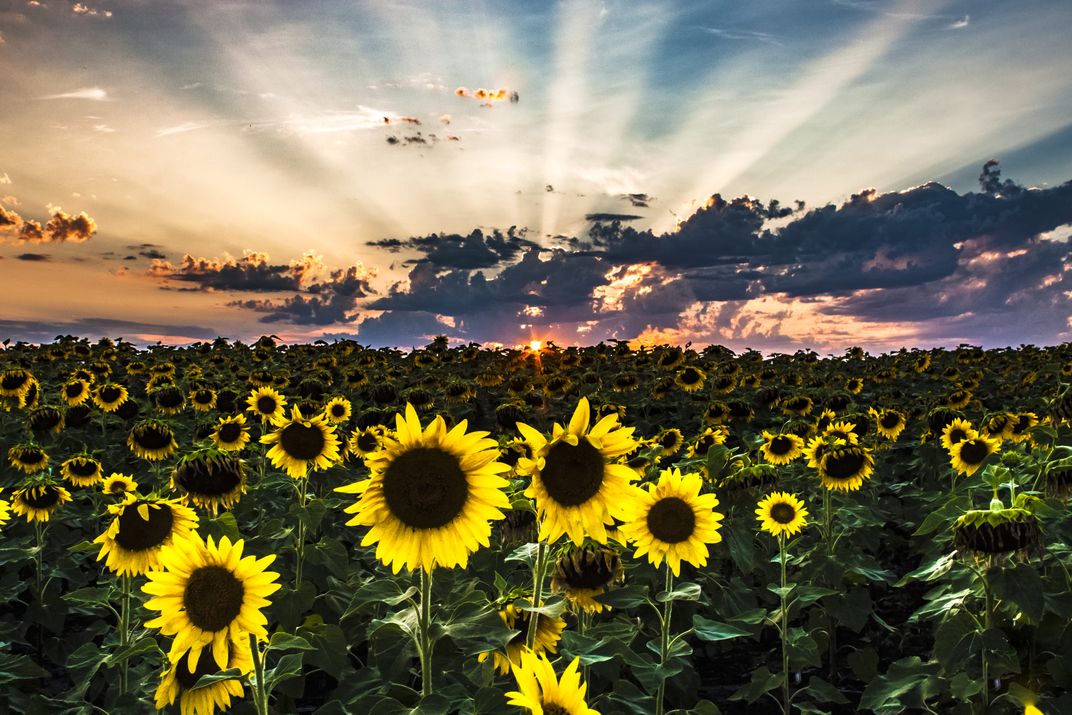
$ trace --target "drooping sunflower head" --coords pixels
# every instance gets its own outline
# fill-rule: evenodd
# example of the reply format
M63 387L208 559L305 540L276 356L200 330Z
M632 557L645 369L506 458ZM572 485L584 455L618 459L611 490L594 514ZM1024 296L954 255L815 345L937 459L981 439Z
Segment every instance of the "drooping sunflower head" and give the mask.
M294 406L290 419L277 420L273 431L261 437L260 443L272 445L266 454L276 468L283 469L295 480L307 477L310 471L327 469L340 460L339 441L335 427L328 424L320 414L307 419L303 417L299 408Z
M262 423L274 423L285 418L286 398L270 386L261 386L252 391L247 400L247 410L260 417Z
M327 422L333 425L341 424L349 420L352 414L352 406L349 400L341 396L337 396L330 399L323 407L322 415Z
M513 670L519 690L506 693L507 704L545 715L599 715L598 711L588 708L585 699L587 686L582 681L579 669L579 658L574 658L564 671L560 680L556 675L554 669L546 655L534 653L526 648L520 655L518 665Z
M713 391L723 394L730 394L738 387L738 379L735 375L729 374L724 374L716 377L712 384Z
M882 436L891 441L896 441L906 425L906 417L902 412L892 409L884 409L880 411L872 409L871 413L874 420L876 429Z
M155 706L158 711L179 701L182 715L210 715L228 710L233 699L241 699L244 693L241 678L218 681L202 687L195 687L202 676L215 675L223 671L214 658L200 657L195 668L190 669L188 654L182 654L173 662L169 662L155 693ZM239 638L231 639L228 645L227 669L237 669L242 677L248 676L254 669L248 638L244 633Z
M806 524L806 518L809 513L804 504L796 495L785 492L773 492L759 502L756 511L757 518L761 523L761 529L769 533L773 536L792 536L800 532Z
M142 575L151 569L160 569L159 556L161 549L177 538L184 538L197 528L198 520L196 514L188 508L172 500L145 498L139 499L128 493L122 503L109 506L108 510L114 517L107 529L93 541L102 545L96 560L105 560L106 568L118 574Z
M598 546L587 546L580 549L567 549L561 553L555 563L551 583L552 591L563 593L566 600L575 611L598 613L611 607L602 603L598 599L611 584L622 580L624 573L621 559L616 549Z
M165 414L172 415L180 413L186 405L186 397L181 389L171 383L157 388L150 391L149 396L150 401L161 411Z
M47 522L55 511L61 506L71 500L71 495L66 489L50 482L45 482L26 485L16 490L12 494L11 508L16 514L25 518L27 522Z
M59 433L64 427L64 414L58 408L51 406L42 406L31 411L26 420L26 426L35 437Z
M128 392L126 387L117 383L109 382L101 385L94 390L92 395L92 399L95 405L101 410L108 413L116 412L120 407L128 401Z
M955 444L949 449L951 465L955 471L968 477L979 470L990 455L996 453L1000 447L1000 443L996 440L975 433Z
M138 483L131 476L118 473L113 473L102 482L102 491L106 494L118 497L122 497L131 492L136 492L138 488Z
M947 451L951 451L956 444L967 439L971 439L978 435L978 433L969 421L963 418L957 417L950 421L941 432L941 438L940 443Z
M634 488L634 498L628 506L621 532L637 548L633 557L648 556L649 562L658 569L664 559L675 576L680 574L680 565L682 561L698 566L706 565L709 552L707 544L719 543L722 539L719 530L724 516L714 510L719 502L714 493L700 494L703 482L699 474L689 473L682 475L678 468L662 470L658 483L649 484L646 491Z
M173 431L166 423L155 419L149 419L138 422L131 430L127 438L127 445L131 452L140 458L150 461L158 461L168 458L179 448Z
M215 447L222 451L241 452L251 440L244 413L220 418L212 431L210 437Z
M784 399L781 404L782 413L804 417L808 416L812 411L814 404L811 398L805 395L796 395Z
M631 482L637 479L635 471L616 461L638 446L632 436L634 428L621 427L617 413L608 414L590 427L591 414L588 399L582 397L567 426L554 423L551 440L529 425L519 422L517 427L532 451L532 458L520 458L517 463L516 472L531 479L524 495L535 499L540 525L539 538L550 544L565 534L579 547L587 535L599 543L607 543L606 525L612 524L614 515L622 514L631 496Z
M509 484L500 475L509 470L509 466L497 461L499 454L497 443L485 431L467 432L468 423L464 419L448 431L444 420L438 415L423 429L414 406L407 404L404 416L397 413L395 434L383 438L382 449L365 456L370 478L357 483L338 488L339 492L359 495L356 502L343 511L354 515L346 524L369 526L361 545L377 544L376 556L396 573L403 567L431 572L437 566L449 568L467 565L469 555L481 547L490 545L491 520L501 520L511 504L504 490Z
M829 490L852 491L859 489L865 480L871 476L874 466L874 458L871 450L858 445L847 443L839 443L826 449L819 460L818 470L822 485Z
M20 368L11 368L0 372L0 396L18 398L22 397L29 389L35 378L30 371Z
M233 453L212 449L200 449L183 456L171 475L171 486L182 495L185 501L211 512L214 516L221 509L228 509L238 502L246 489L246 475L245 462Z
M23 443L14 445L8 449L7 456L10 463L13 467L27 474L33 474L44 470L50 462L49 456L43 448L33 443Z
M267 619L261 610L269 604L268 597L280 587L277 573L265 570L275 559L275 554L258 559L254 556L243 556L244 540L233 543L225 536L217 544L210 535L206 544L194 530L188 537L174 540L160 551L159 558L163 570L148 571L142 590L151 597L144 603L147 609L160 612L160 616L144 623L147 628L159 628L164 635L174 636L168 656L170 662L175 663L181 658L192 672L196 672L203 650L210 650L209 656L220 669L226 668L230 657L229 643L250 634L265 639Z
M987 510L968 510L954 522L954 544L960 553L982 556L1000 555L1015 552L1026 554L1039 550L1042 539L1042 530L1038 519L1026 503L1033 498L1020 494L1012 508L1005 508L996 498Z
M690 393L698 391L703 387L707 377L706 373L698 367L690 365L676 371L674 381L683 391Z
M66 481L75 486L82 487L99 485L104 481L103 469L101 463L90 455L81 454L70 457L61 464L61 474Z
M791 433L771 433L765 430L762 433L764 441L759 447L759 451L767 462L777 465L784 465L790 463L803 455L805 443L801 437Z
M505 646L505 651L490 651L482 653L477 657L480 663L491 657L498 672L503 675L509 674L520 662L522 650L526 650L526 635L533 612L523 610L512 603L508 603L499 612L500 617L507 628L518 631ZM555 653L566 624L562 618L549 616L545 614L536 614L536 637L533 648L536 653Z

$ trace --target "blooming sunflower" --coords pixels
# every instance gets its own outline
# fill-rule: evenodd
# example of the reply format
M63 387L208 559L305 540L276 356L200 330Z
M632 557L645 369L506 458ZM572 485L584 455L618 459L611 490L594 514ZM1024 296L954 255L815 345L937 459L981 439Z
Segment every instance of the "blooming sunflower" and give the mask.
M92 399L95 405L101 410L108 413L115 412L124 404L128 401L128 393L127 388L119 384L110 382L99 386L92 394Z
M210 436L212 441L216 448L222 451L242 451L250 440L250 434L246 424L246 419L243 413L231 416L221 417L218 421Z
M954 419L944 427L941 433L941 438L940 443L947 451L951 451L955 445L964 440L973 438L979 434L969 421L959 417Z
M182 457L171 474L171 487L180 493L186 503L192 503L209 511L215 516L221 508L228 509L237 503L246 489L245 462L232 453L207 448L194 451Z
M93 541L102 545L96 560L105 560L106 567L119 575L141 575L150 570L159 570L161 566L159 556L162 549L176 538L184 538L197 528L198 518L192 510L174 500L139 498L128 492L122 503L109 506L108 511L115 516L108 528Z
M344 397L337 396L330 399L325 405L322 412L323 416L330 424L335 425L346 422L352 416L352 406L349 400Z
M109 477L104 480L102 484L102 492L115 496L122 496L129 492L136 492L138 488L137 482L130 476L119 473L112 473Z
M157 388L150 391L149 398L154 405L165 414L170 415L174 415L179 413L184 409L186 402L186 397L180 388L172 384L168 384Z
M505 652L497 651L490 651L478 654L478 662L485 662L490 656L497 671L503 675L509 674L512 668L519 664L522 652L526 650L526 637L532 612L523 610L511 603L500 610L499 615L508 629L520 631L505 645ZM557 653L557 645L566 626L565 621L559 617L553 617L543 614L537 614L536 634L533 651L540 654Z
M519 475L532 478L524 494L534 499L540 523L539 539L551 544L565 533L579 547L587 534L600 543L607 543L606 525L612 524L614 516L624 513L631 499L631 482L637 479L637 473L626 465L609 462L635 449L636 441L632 438L633 428L620 427L617 414L608 414L589 429L590 409L588 399L582 396L566 428L555 422L551 441L526 423L518 422L517 427L532 451L532 458L519 458L516 469Z
M663 430L654 438L650 442L663 448L660 457L668 457L673 455L679 451L683 444L683 437L679 429L671 427Z
M170 457L178 448L174 433L170 427L165 423L155 419L148 419L138 423L131 429L126 441L128 448L137 456L148 461L159 461Z
M587 686L582 681L578 670L579 658L574 658L564 671L561 680L557 678L552 665L545 655L538 655L526 649L521 653L519 665L513 671L519 690L506 693L507 704L526 709L533 715L599 715L598 711L588 708L585 699Z
M803 455L805 443L801 437L791 433L783 433L775 434L764 430L762 434L765 441L760 445L759 450L767 462L777 465L784 465L790 463Z
M275 422L275 430L260 437L260 443L272 445L267 452L267 456L275 467L286 471L288 475L295 479L306 478L311 470L327 469L340 460L339 441L334 427L328 424L320 414L307 419L303 417L299 408L294 405L290 419L280 419Z
M719 428L706 427L703 432L692 441L686 451L686 456L690 458L697 457L705 457L712 446L717 445L724 444L728 436L728 432L725 428L720 426Z
M33 474L46 468L50 461L47 453L40 447L31 443L21 443L9 448L7 454L9 461L13 467L27 474Z
M509 470L509 465L496 461L499 455L496 440L488 439L485 431L467 432L468 421L464 419L448 432L444 420L438 415L423 430L414 406L407 404L404 417L396 413L396 433L384 438L383 448L365 457L370 474L368 479L336 489L340 492L359 495L356 502L343 510L353 516L346 524L371 527L362 541L362 546L377 544L376 557L396 573L404 566L411 570L421 567L429 573L436 567L467 566L468 556L482 546L490 546L491 520L501 520L511 505L504 489L509 483L499 475Z
M998 440L982 436L976 433L956 443L949 450L952 467L959 473L968 476L974 474L982 465L989 455L998 451L1000 444Z
M67 381L61 388L61 395L65 403L71 407L83 404L90 396L90 384L87 380L74 378Z
M208 388L200 388L192 391L189 396L190 403L196 411L206 412L211 410L216 407L218 397L215 390Z
M590 546L568 550L560 555L555 563L551 585L553 591L561 593L574 610L595 613L611 608L597 600L611 584L622 580L624 573L621 559L617 550L604 547Z
M890 409L885 409L878 411L872 408L870 412L875 421L876 429L882 436L891 441L896 441L906 425L906 419L904 414L896 410Z
M842 442L824 450L820 459L818 469L822 485L829 490L853 491L859 489L867 478L872 474L874 466L874 458L870 450L861 446Z
M15 490L12 494L11 508L17 515L22 516L29 522L48 522L52 514L63 504L71 501L71 494L64 488L51 483L33 484Z
M10 520L10 503L6 500L0 498L0 526L2 526ZM0 488L0 493L2 493L4 489Z
M279 420L285 419L286 398L270 386L262 386L252 391L247 399L248 411L260 416L262 424L269 422L273 423Z
M94 486L103 482L104 478L101 462L88 455L82 454L70 457L61 464L61 474L66 481L75 486L81 487Z
M347 446L350 453L360 458L364 458L377 451L381 448L381 442L386 431L382 426L374 425L361 430L355 430L348 440Z
M757 518L761 523L761 529L769 533L773 536L792 536L799 532L806 524L806 517L809 513L804 504L796 495L784 492L773 492L759 502L755 511Z
M27 370L20 368L11 368L0 373L0 396L19 398L27 391L34 380L34 376Z
M189 659L180 654L179 658L167 666L155 693L155 705L157 710L161 710L179 700L181 715L212 715L228 710L233 698L241 698L244 693L241 679L236 678L219 681L206 686L194 688L201 677L219 673L223 670L213 658L199 658L197 666L191 670L189 666ZM254 668L248 637L243 637L230 641L228 648L227 669L237 669L243 677L248 676Z
M1017 413L1011 423L1008 433L1008 438L1012 441L1017 443L1030 440L1030 436L1029 431L1040 423L1037 414L1030 412L1024 412L1022 413Z
M694 366L687 366L680 369L675 373L674 382L684 391L690 393L700 390L704 385L707 376L704 371Z
M822 434L840 439L852 444L858 443L859 439L856 429L856 424L851 421L844 420L834 422L826 427Z
M151 597L144 603L147 609L161 612L160 616L144 623L147 628L159 628L164 635L174 635L168 658L172 664L183 658L191 672L197 669L202 650L208 649L219 668L226 669L230 656L229 643L246 638L247 632L266 639L266 618L260 610L269 604L267 597L279 588L277 573L264 570L276 559L274 554L259 559L251 555L243 558L244 541L240 539L233 544L226 536L216 543L210 535L206 544L195 531L189 537L174 541L162 549L158 559L165 570L149 571L142 590Z
M637 547L634 557L647 555L651 564L658 568L664 559L675 576L680 575L680 562L685 561L699 567L706 564L709 551L707 545L720 542L722 538L718 531L724 516L713 509L720 503L713 493L701 495L702 479L698 473L688 473L683 476L678 468L661 471L658 483L648 485L647 491L636 489L634 498L628 506L620 532Z

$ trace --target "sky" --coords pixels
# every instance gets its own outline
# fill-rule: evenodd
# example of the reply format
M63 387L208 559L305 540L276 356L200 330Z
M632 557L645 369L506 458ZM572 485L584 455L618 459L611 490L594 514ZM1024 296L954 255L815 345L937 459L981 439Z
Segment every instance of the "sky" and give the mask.
M731 2L347 2L111 0L0 0L0 338L46 342L61 334L173 343L274 334L289 342L350 338L366 345L410 347L444 334L453 342L513 345L540 339L567 346L616 339L641 343L722 344L736 350L839 352L854 344L876 352L918 346L1053 344L1072 340L1072 48L1067 40L1072 4L1061 0L1020 2L835 0Z

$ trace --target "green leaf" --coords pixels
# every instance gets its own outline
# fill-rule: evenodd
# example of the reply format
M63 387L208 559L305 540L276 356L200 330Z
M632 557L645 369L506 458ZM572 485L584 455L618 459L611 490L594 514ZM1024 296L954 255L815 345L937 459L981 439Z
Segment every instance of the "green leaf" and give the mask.
M1012 568L994 569L990 572L990 585L993 593L998 599L1012 604L1031 624L1038 624L1042 619L1045 603L1045 590L1043 582L1037 571L1028 564L1020 564Z
M821 678L817 676L813 676L809 679L807 687L804 690L814 696L814 699L822 703L848 704L849 700L842 694L841 690Z
M102 587L85 587L70 592L63 595L62 598L69 603L86 606L91 605L97 605L110 604L110 597L113 591L112 587L108 586Z
M980 639L974 622L969 615L961 611L957 611L944 620L935 631L935 639L933 651L935 657L946 673L953 674L960 670L967 660L977 656L981 645Z
M283 632L275 632L270 637L267 650L301 650L308 651L317 650L305 638Z
M698 583L690 582L686 582L677 585L674 589L668 592L664 591L657 594L655 597L658 602L663 603L670 601L698 601L701 594L701 588Z
M722 444L713 444L708 450L706 457L707 472L713 480L721 476L722 472L729 460L730 452L729 448Z
M951 552L939 556L933 560L906 575L894 585L901 587L905 586L914 580L929 582L942 577L951 569L955 561L955 553Z
M191 689L192 690L203 688L222 681L243 679L243 672L238 668L230 668L214 674L204 675L200 677ZM210 653L202 653L202 657L211 657Z
M931 667L923 664L918 657L914 656L894 662L886 674L878 676L869 682L861 696L859 706L860 710L886 711L901 713L909 709L906 705L925 700L929 689L939 681L934 674Z
M730 696L729 700L745 700L750 704L755 702L766 693L779 688L782 682L782 677L780 673L771 673L765 665L753 671L751 679L749 683Z
M303 653L290 653L282 656L274 667L265 671L265 687L267 692L270 693L281 683L287 680L301 676L303 664Z
M750 632L733 625L707 619L697 614L693 616L693 628L695 636L703 641L714 642L728 640L744 636L751 636Z
M124 648L118 648L102 660L102 664L110 668L118 665L133 658L142 657L153 659L163 656L154 637L146 635L131 643ZM202 657L210 657L211 653L207 651L202 654Z
M25 680L50 677L49 672L40 667L28 655L16 655L9 653L0 653L0 685Z

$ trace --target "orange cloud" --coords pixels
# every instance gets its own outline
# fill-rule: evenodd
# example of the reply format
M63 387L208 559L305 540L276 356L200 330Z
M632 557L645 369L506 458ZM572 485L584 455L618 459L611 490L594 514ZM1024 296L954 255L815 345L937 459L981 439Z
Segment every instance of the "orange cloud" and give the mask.
M519 92L506 89L491 90L483 88L471 90L463 85L455 89L455 95L459 97L471 99L481 102L483 106L490 107L499 102L508 101L512 104L519 103Z
M51 217L43 226L40 222L32 219L25 219L15 212L0 206L0 240L4 237L14 235L17 241L22 242L43 243L58 242L81 243L87 241L98 229L96 222L84 211L74 216L63 211L61 207L49 205ZM4 202L13 199L11 203L18 204L14 197L5 197Z

